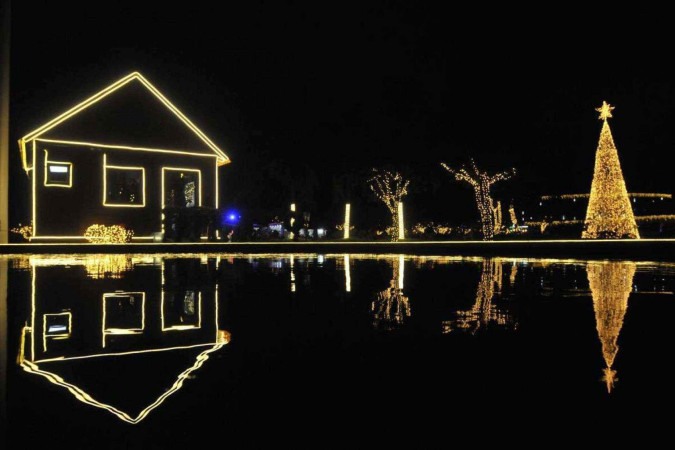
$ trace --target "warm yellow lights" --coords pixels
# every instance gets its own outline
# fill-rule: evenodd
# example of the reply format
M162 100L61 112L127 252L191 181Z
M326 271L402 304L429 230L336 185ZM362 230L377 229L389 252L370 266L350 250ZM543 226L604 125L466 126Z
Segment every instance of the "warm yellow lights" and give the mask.
M453 320L444 321L442 325L444 334L457 330L467 331L474 333L482 327L486 327L492 324L499 326L503 326L512 325L513 321L507 312L503 311L493 304L493 298L496 292L501 292L503 275L502 262L501 258L486 258L482 260L482 268L480 280L476 292L476 299L474 305L470 310L462 311L457 311L457 318ZM516 272L511 272L514 279Z
M102 205L109 207L145 207L146 197L146 176L144 167L136 166L107 165L107 155L103 154L103 196ZM108 195L107 182L108 170L141 171L141 192L142 198L139 204L134 198L133 202L125 203L112 203L107 200Z
M631 262L592 262L587 264L587 274L593 300L593 306L595 314L597 332L602 345L602 352L606 367L603 371L603 380L606 384L607 389L610 393L616 380L616 371L612 368L619 348L617 343L623 324L628 305L628 301L633 285L633 280L636 269L636 264Z
M398 235L398 239L401 240L405 239L405 235L404 216L403 202L398 202Z
M42 329L43 345L43 351L47 352L47 339L66 339L70 337L72 333L72 312L64 312L60 313L43 314L43 325ZM54 330L50 330L50 326L49 323L50 319L55 317L65 317L67 320L67 325L58 325L58 329Z
M138 81L147 89L206 145L217 157L220 165L230 163L229 158L195 125L146 79L139 72L134 72L117 81L38 128L29 133L18 141L19 142L24 169L28 171L30 168L26 156L26 144L39 138L50 130L100 101L129 83L133 81Z
M381 171L373 168L373 175L368 181L369 186L379 200L383 202L388 209L391 215L392 225L392 231L390 234L391 241L397 241L404 235L402 210L399 212L402 200L407 194L407 189L410 181L404 178L399 172Z
M54 139L46 139L40 138L33 141L50 144L58 144L70 146L81 147L85 150L89 150L92 147L96 148L120 150L148 152L172 154L190 156L210 158L218 158L218 156L213 154L208 154L178 150L131 146L125 145L106 144L102 143L81 141L74 141Z
M374 327L391 330L401 326L411 315L410 301L408 297L404 295L403 289L404 283L404 255L398 255L398 257L388 258L391 262L393 271L393 276L389 287L378 293L371 304L371 308L374 318Z
M347 253L344 256L344 260L345 282L345 291L347 292L351 292L351 274L350 261L350 257Z
M40 268L56 265L81 265L90 259L96 259L96 255L84 257L80 256L46 257L37 255L23 258L31 270L30 318L21 330L19 351L17 362L25 372L42 377L57 386L64 388L80 402L109 412L122 421L132 424L140 423L153 410L161 405L182 387L185 381L193 378L193 373L204 365L210 354L222 348L231 341L231 333L220 328L218 308L218 286L214 285L213 308L204 311L214 319L203 322L210 327L205 333L196 334L185 329L184 341L189 345L174 345L167 347L133 349L135 346L157 345L157 336L151 333L157 332L161 323L164 329L164 322L155 317L147 321L144 314L163 315L163 306L154 302L155 297L149 295L147 303L145 293L118 291L103 294L102 308L95 307L94 311L100 311L100 324L104 348L110 335L138 335L130 342L132 350L120 351L101 351L91 354L77 354L68 357L61 354L47 354L47 345L51 340L68 339L73 335L73 322L80 310L44 314L38 310L38 304L36 299L37 273ZM72 366L66 366L70 361L90 359L109 359L113 364L127 356L179 351L198 348L194 363L178 375L174 382L157 397L150 400L140 412L132 414L99 400L79 386L65 379L70 375ZM156 257L122 255L139 264L157 264ZM41 336L43 341L40 357L36 354L35 340ZM116 315L120 307L128 308L129 314ZM41 299L40 308L50 308L52 304ZM175 343L180 334L176 331L168 342ZM201 294L196 309L202 314ZM62 376L56 373L65 370L69 375ZM196 338L208 341L194 343ZM150 339L141 340L141 334ZM161 331L173 331L171 327ZM82 344L78 340L77 349ZM80 330L78 339L83 336ZM146 322L149 329L146 333Z
M130 242L134 234L132 230L128 230L123 227L118 225L107 226L105 225L95 224L88 227L85 232L84 236L86 240L92 243L97 244L126 243Z
M44 186L49 187L72 188L73 170L72 163L61 161L49 160L48 155L48 151L44 149ZM60 183L49 180L50 176L50 172L61 173L66 173L69 181Z
M25 359L25 357L20 357L20 366L27 372L42 376L52 383L65 388L78 400L89 405L106 410L122 420L131 424L136 424L143 420L150 412L159 406L169 397L181 388L185 380L189 378L191 373L200 368L209 357L209 354L218 350L223 347L226 343L219 343L199 354L196 359L195 364L180 374L172 386L153 402L134 417L115 407L96 400L79 387L73 384L67 382L61 377L45 370L40 369L38 365Z
M129 254L107 254L105 255L94 255L84 258L84 265L88 277L94 279L118 279L122 278L123 274L133 269L134 264L134 260ZM75 261L75 264L81 264L81 261Z
M294 267L294 255L292 254L291 253L289 262L290 274L290 291L295 293L296 289L296 279Z
M10 230L12 233L20 234L25 241L30 241L33 235L33 229L32 225L23 225L19 224L19 226L15 227Z
M398 266L399 270L398 277L398 287L401 291L402 290L404 289L404 272L405 266L404 255L399 255L398 258Z
M161 312L161 329L163 332L168 331L182 331L201 328L202 314L202 293L200 292L197 293L197 303L195 306L197 317L197 322L193 324L176 324L168 326L166 325L165 314L165 293L163 289L161 296L160 306Z
M344 234L343 238L345 239L349 239L350 235L350 214L351 206L348 202L345 206L345 210L344 229Z
M618 154L607 119L612 117L611 111L615 109L604 101L602 107L597 109L600 113L600 118L603 122L602 128L596 154L594 172L582 239L608 238L613 239L619 238L640 239L639 233L627 191L619 160Z
M502 213L501 202L497 200L494 204L493 211L494 230L494 234L498 234L501 230L503 221L502 220Z
M106 337L110 335L126 335L141 334L145 329L146 316L145 305L146 292L129 292L115 291L117 292L103 294L102 311L102 347L106 348ZM129 305L135 307L135 303L140 300L140 323L133 327L107 327L107 301L118 298L118 301L128 301Z
M616 108L609 104L605 101L603 101L603 103L600 108L596 108L596 111L600 113L599 119L605 121L609 118L613 118L611 111L612 111Z
M161 186L162 204L162 208L165 208L166 204L166 195L165 176L165 172L169 171L180 172L188 172L197 173L198 183L198 197L197 199L199 208L202 206L202 175L201 170L197 169L186 168L176 167L162 167L161 178Z
M36 206L37 202L36 189L37 177L35 174L36 171L34 169L31 178L32 202L32 224L33 228L32 232L32 236L36 236L37 232L37 219ZM34 163L36 156L36 145L35 141L32 141L32 159Z
M291 229L289 233L289 237L292 241L295 237L295 233L292 231L296 220L293 214L290 218L289 221L289 225ZM297 212L296 211L296 204L291 202L290 207L290 211L293 213Z
M108 86L23 137L19 141L22 165L28 175L33 175L31 181L33 238L47 240L70 239L71 236L55 236L39 235L37 200L40 187L57 187L68 188L73 186L73 164L69 162L50 160L45 149L44 168L44 179L42 185L37 186L37 171L33 169L38 158L36 146L38 142L45 146L64 146L70 149L89 151L93 148L101 150L119 150L125 152L151 152L170 155L206 158L214 158L215 180L215 196L206 198L213 198L215 207L219 207L218 166L231 162L229 158L193 123L147 80L137 72L133 72ZM52 138L52 130L131 83L139 83L157 100L188 128L205 146L196 141L196 148L188 149L154 148L150 146L117 145L108 143ZM107 207L121 207L142 208L146 206L146 172L144 168L132 166L120 166L108 165L104 160L102 204ZM142 184L139 192L130 194L122 201L107 197L110 181L109 174L114 170L138 170L141 174L131 182L131 188L136 189ZM202 199L202 186L199 182L199 198L200 204Z
M557 199L572 199L572 200L589 198L591 194L587 193L582 193L580 194L573 194L551 195L545 195L540 197L541 201L545 201ZM629 198L669 199L668 200L672 199L672 194L664 193L655 193L628 193Z
M480 214L482 235L484 240L493 240L495 229L495 207L490 193L491 187L494 183L511 178L515 173L515 169L513 169L490 176L487 172L479 170L472 158L470 172L464 167L459 170L454 170L444 163L440 165L453 175L457 181L463 181L469 184L473 187L477 206Z
M518 223L517 217L513 203L511 203L509 207L509 216L511 223L512 227L517 227Z

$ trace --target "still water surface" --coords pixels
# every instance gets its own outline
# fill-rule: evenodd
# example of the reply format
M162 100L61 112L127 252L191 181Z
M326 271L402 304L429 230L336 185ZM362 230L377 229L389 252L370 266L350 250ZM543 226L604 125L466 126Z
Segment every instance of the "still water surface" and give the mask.
M405 255L104 255L15 257L0 261L8 285L6 338L8 439L24 448L199 448L213 439L232 448L261 445L261 440L325 447L335 440L354 435L395 441L398 435L440 436L466 432L477 438L518 435L535 423L558 433L579 426L597 431L647 415L656 408L671 407L675 394L669 368L674 343L675 265L657 263L490 258L420 257ZM308 438L315 432L324 437L317 441Z

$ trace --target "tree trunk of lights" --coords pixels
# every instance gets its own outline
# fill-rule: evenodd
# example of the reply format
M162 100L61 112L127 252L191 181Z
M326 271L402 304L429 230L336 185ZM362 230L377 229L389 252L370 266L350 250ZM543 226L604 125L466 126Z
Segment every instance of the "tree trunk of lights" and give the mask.
M401 240L405 239L405 232L403 203L402 202L398 202L398 209L397 213L398 217L398 236L399 240Z
M489 192L489 187L480 186L476 188L476 200L477 202L481 220L481 227L483 240L488 241L493 239L494 235L494 212L492 204L492 199Z
M8 179L9 173L8 169L9 157L9 100L10 78L10 31L11 17L10 0L5 0L0 5L0 100L0 243L8 243L9 220L8 213Z
M395 242L399 240L399 202L393 202L393 205L389 207L390 213L391 213L392 229L391 235L390 237L392 242Z

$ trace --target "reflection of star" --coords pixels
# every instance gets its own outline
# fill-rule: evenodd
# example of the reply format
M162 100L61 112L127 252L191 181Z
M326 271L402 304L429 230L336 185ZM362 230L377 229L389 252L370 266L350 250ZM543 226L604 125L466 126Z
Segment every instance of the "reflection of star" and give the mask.
M596 111L600 113L600 115L599 119L602 120L606 120L613 117L611 111L615 109L616 108L612 106L605 101L603 101L603 103L601 107L600 108L596 108Z
M602 379L603 382L605 382L607 389L608 393L611 393L611 391L614 386L615 381L617 381L616 375L616 371L611 369L612 368L605 368L604 371L604 375Z

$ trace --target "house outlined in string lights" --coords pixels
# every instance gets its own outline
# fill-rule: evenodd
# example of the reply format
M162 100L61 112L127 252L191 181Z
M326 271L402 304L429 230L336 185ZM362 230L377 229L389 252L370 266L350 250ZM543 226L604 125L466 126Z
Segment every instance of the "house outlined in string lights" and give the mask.
M151 256L107 255L68 256L60 258L26 257L22 263L31 272L30 289L25 290L26 316L19 340L17 363L24 371L63 389L59 395L71 394L78 402L107 412L128 424L137 424L179 391L213 354L229 344L232 335L220 325L218 285L210 281L208 260L193 258L163 259L159 262ZM40 392L45 386L35 385Z
M35 241L83 240L85 230L92 224L121 225L134 231L134 239L149 240L161 229L163 207L205 207L218 208L218 167L230 163L228 156L154 86L138 72L132 72L19 139L22 164L31 182L33 237Z

